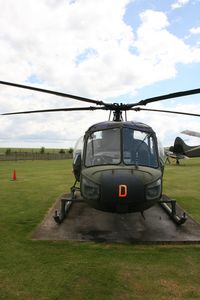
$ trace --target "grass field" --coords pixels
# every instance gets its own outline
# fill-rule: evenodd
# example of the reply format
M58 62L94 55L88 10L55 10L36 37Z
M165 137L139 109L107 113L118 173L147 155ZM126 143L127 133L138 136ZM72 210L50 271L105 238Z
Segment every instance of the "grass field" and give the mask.
M200 299L200 245L124 245L70 242L38 241L31 241L32 232L59 195L68 189L73 182L73 178L71 174L71 161L21 161L19 162L0 162L0 295L1 300L29 299L34 300L49 299L53 300L60 299L149 299L155 300L174 299ZM164 192L175 199L200 222L200 159L191 159L183 162L179 168L173 164L167 165L164 180ZM11 181L13 169L17 170L17 181Z

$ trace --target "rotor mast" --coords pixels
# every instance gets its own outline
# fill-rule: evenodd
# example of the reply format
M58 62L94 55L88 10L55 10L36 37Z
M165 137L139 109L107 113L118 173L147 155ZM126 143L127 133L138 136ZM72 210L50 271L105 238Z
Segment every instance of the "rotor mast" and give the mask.
M120 104L118 103L114 103L112 104L106 104L106 108L113 112L113 121L118 122L124 121L123 120L122 112L127 110L127 106L121 103Z

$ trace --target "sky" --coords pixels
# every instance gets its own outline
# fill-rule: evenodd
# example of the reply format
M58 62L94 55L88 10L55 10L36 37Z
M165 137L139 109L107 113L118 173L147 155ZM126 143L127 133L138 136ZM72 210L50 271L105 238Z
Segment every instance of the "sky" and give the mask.
M34 86L112 103L133 103L143 99L184 90L200 88L200 0L92 0L0 0L0 81L7 81ZM0 147L46 147L65 148L74 147L76 140L85 133L88 127L95 123L108 120L109 113L104 111L92 112L70 112L9 116L0 116ZM176 136L181 136L190 145L199 144L199 139L181 134L181 131L188 129L200 132L200 118L147 112L128 112L128 120L142 122L151 126L164 146L172 145ZM0 85L0 113L29 110L71 107L87 105L74 100ZM172 99L146 105L151 108L200 113L200 95Z

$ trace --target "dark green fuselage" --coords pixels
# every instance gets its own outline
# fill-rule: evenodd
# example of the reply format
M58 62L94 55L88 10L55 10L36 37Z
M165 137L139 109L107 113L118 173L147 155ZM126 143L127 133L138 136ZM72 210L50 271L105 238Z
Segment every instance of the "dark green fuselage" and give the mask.
M163 167L160 163L156 136L151 127L141 123L127 122L104 122L91 126L86 133L84 139L84 144L81 162L80 182L81 194L85 201L92 207L96 209L109 212L118 213L142 212L155 204L160 199L162 190L162 179ZM108 141L103 144L104 138L109 132L110 136Z

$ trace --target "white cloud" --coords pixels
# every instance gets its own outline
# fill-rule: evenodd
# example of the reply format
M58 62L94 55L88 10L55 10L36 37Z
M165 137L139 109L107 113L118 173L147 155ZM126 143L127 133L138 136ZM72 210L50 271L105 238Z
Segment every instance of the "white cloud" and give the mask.
M142 77L143 83L150 84L157 81L165 79L172 78L176 75L176 67L178 63L186 64L194 62L200 62L200 49L191 47L182 40L171 33L167 29L169 22L165 13L151 10L148 10L141 14L141 18L142 22L137 31L137 39L135 43L137 47L140 59L144 67L146 76L144 74Z
M42 0L38 1L30 0L0 0L0 24L1 28L0 37L0 76L1 80L23 83L29 79L36 80L34 84L47 88L102 100L123 95L135 95L139 89L162 80L174 78L177 72L177 64L187 64L200 61L200 50L187 44L169 31L170 21L165 13L160 11L146 10L140 16L140 23L136 31L124 22L124 16L129 0L108 0L96 1L86 0L68 1ZM75 139L86 130L89 125L98 121L107 119L108 114L104 112L78 113L70 113L10 117L0 117L0 136L22 136L32 136L62 139ZM42 94L28 92L6 87L0 86L0 105L1 112L34 109L42 109L50 107L83 106L83 104L70 100L66 100ZM163 129L163 137L167 133ZM179 1L176 3L187 4Z
M193 27L190 29L190 33L194 35L196 34L200 34L200 26L198 27Z
M1 21L2 32L0 41L1 45L0 49L1 77L10 80L22 82L35 75L48 86L74 93L92 97L110 97L130 93L134 93L136 89L141 88L148 84L175 76L177 63L189 63L199 60L199 49L192 48L167 30L169 22L165 13L147 10L141 16L141 23L135 35L131 27L124 23L123 18L127 2L122 0L117 2L113 0L96 2L87 0L83 1L67 2L63 2L57 6L55 1L41 1L35 6L35 2L30 0L26 1L20 0L16 6L12 0L0 1L4 12ZM138 50L137 54L130 52L130 48ZM90 54L85 56L83 54L90 48ZM82 54L82 58L79 64L76 63Z
M190 2L190 0L178 0L172 4L171 7L173 9L181 8L182 7Z
M16 6L11 0L5 3L1 0L0 5L4 6L2 10L4 18L1 18L1 28L3 28L2 43L1 48L3 53L1 63L4 68L1 69L1 74L4 78L8 76L10 80L15 80L16 73L8 74L8 69L15 69L18 73L18 80L22 81L26 79L31 73L36 74L45 81L58 88L62 87L69 91L78 93L97 94L99 97L101 88L107 88L107 84L102 87L102 77L100 73L107 74L110 78L111 69L118 59L119 66L119 55L126 55L133 38L133 34L130 27L123 22L123 16L127 2L123 0L117 2L112 0L95 2L86 0L84 1L77 1L72 4L64 2L62 5L56 6L54 0L49 6L48 1L41 1L36 4L32 0L24 1L20 0ZM91 56L87 57L82 65L76 66L76 58L88 48L94 49L97 54L95 57ZM11 1L13 5L11 10Z

